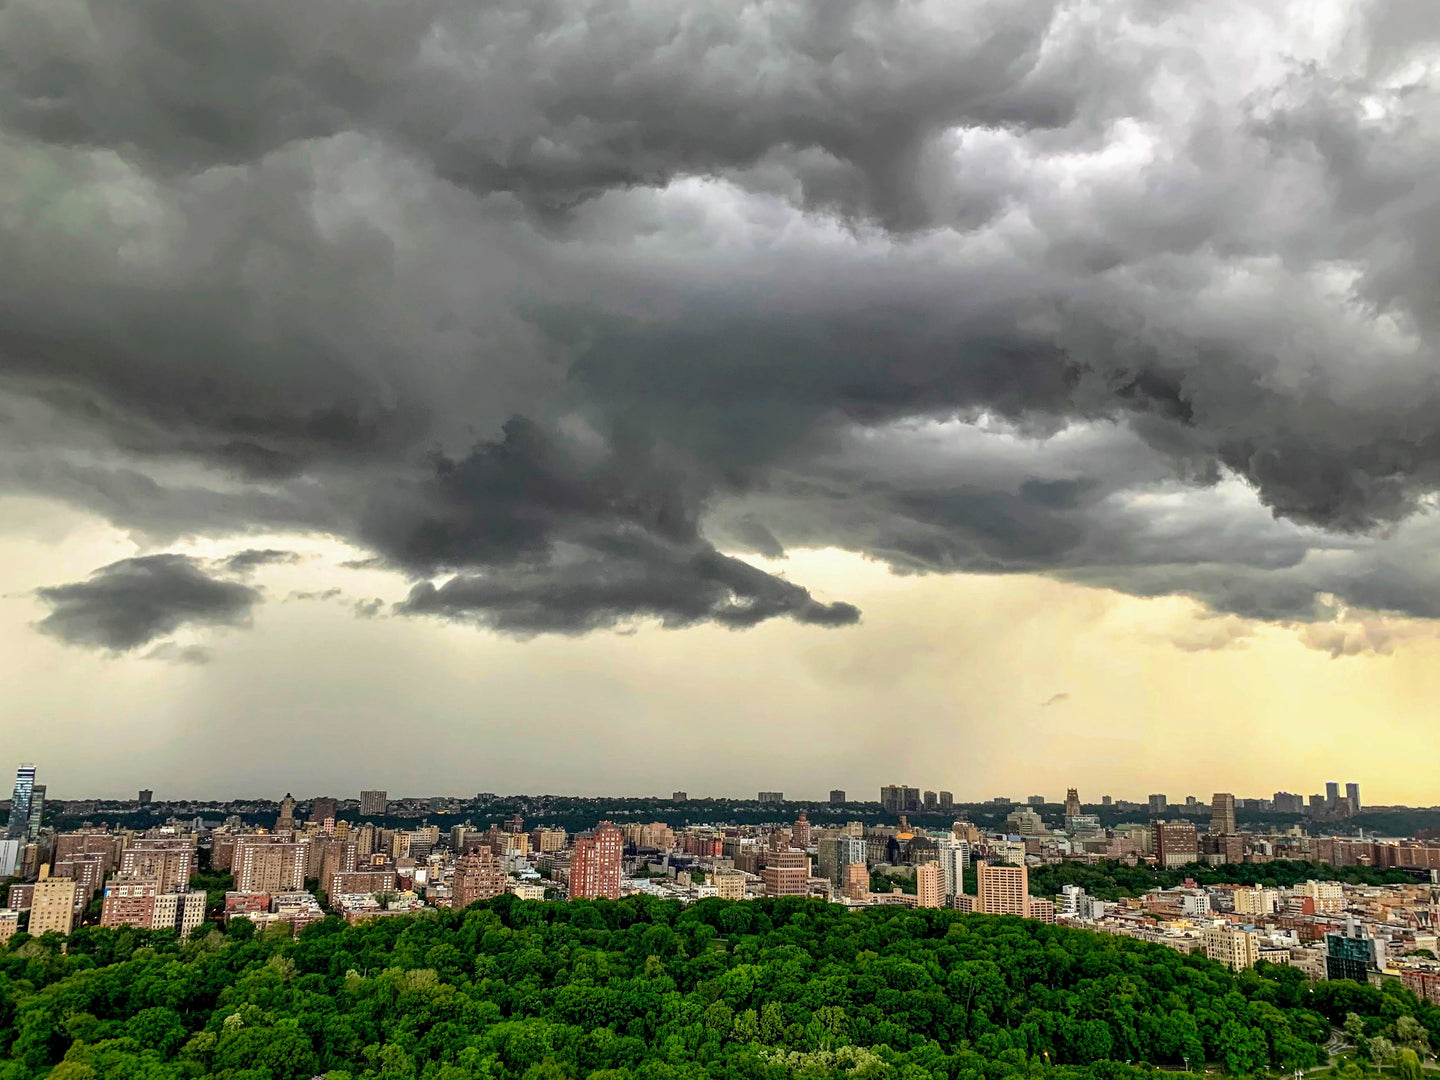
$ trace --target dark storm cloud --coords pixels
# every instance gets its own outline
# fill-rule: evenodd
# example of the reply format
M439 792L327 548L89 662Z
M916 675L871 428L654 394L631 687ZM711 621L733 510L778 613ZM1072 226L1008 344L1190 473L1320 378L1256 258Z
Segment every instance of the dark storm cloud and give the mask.
M209 576L195 559L173 553L126 559L98 569L86 581L38 589L36 595L53 609L37 626L41 630L71 644L120 652L134 650L185 627L232 626L244 623L262 594L255 588Z
M773 616L841 626L857 614L721 552L781 557L789 546L843 546L907 572L1039 572L1147 596L1184 593L1244 618L1326 621L1339 605L1440 614L1440 585L1427 553L1440 472L1440 211L1429 191L1440 162L1440 92L1421 55L1440 35L1432 7L1390 0L1313 22L1280 5L1024 0L769 0L714 9L601 1L229 4L168 0L106 6L17 0L0 15L0 485L86 506L149 540L287 530L338 536L418 583L398 611L462 619L517 633L574 632L641 619L745 626Z
M741 630L776 616L787 616L805 624L830 627L850 625L858 621L860 612L849 603L819 603L805 589L712 550L658 552L648 543L629 550L610 550L602 557L558 560L535 572L521 566L499 576L458 576L437 587L427 582L417 585L396 611L405 614L430 614L470 620L510 633L581 633L626 622L638 616L656 616L664 626L678 627L706 621Z
M256 3L237 9L186 0L142 0L82 18L104 45L75 33L75 13L50 14L41 3L16 4L3 26L8 62L0 89L0 117L14 130L52 143L124 148L164 171L245 163L290 142L375 129L432 160L441 176L480 192L511 192L536 208L561 209L614 188L665 183L673 176L770 167L801 187L807 206L834 206L906 228L931 218L926 181L945 181L943 166L925 159L932 137L955 125L1059 128L1075 120L1085 104L1125 85L1112 71L1077 90L1073 66L1080 58L1043 56L1047 30L1064 6L1056 0L988 0L948 14L925 5L882 2L743 4L724 10L642 7L618 0L549 0L478 5L435 0L402 5Z

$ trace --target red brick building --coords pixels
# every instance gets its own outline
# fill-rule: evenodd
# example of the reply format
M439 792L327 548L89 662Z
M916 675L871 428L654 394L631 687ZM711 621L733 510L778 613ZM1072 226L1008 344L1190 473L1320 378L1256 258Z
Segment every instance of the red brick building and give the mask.
M572 899L619 898L624 841L622 831L610 822L601 822L593 832L577 836L570 870L569 895Z

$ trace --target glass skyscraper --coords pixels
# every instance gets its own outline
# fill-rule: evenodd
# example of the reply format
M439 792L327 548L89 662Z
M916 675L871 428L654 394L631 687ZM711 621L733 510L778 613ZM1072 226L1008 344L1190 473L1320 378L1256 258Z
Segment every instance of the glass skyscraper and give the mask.
M7 829L7 838L16 839L23 839L27 838L36 772L35 765L23 762L18 768Z

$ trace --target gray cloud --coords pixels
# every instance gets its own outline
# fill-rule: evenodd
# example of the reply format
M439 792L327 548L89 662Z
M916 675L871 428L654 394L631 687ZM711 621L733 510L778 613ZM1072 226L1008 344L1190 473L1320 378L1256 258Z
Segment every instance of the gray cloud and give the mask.
M416 585L397 611L404 614L428 614L475 621L499 630L521 634L549 632L578 633L615 626L638 617L657 617L665 626L680 627L708 620L740 630L781 614L810 625L835 627L858 622L860 612L849 603L819 603L805 589L711 550L658 552L648 545L634 544L627 550L613 549L604 557L561 558L540 569L518 568L496 576L460 575L437 587L427 582Z
M841 626L856 615L722 552L781 557L788 546L842 546L906 572L1032 572L1149 596L1182 593L1245 619L1326 623L1345 605L1436 617L1440 586L1427 552L1440 473L1440 212L1427 192L1440 160L1440 86L1417 59L1440 35L1429 8L1394 0L1348 8L1343 25L1303 32L1285 6L1118 3L1097 12L1063 0L745 4L719 12L641 8L611 0L383 5L257 3L235 11L182 0L145 0L110 10L25 0L0 11L0 260L0 489L44 493L91 509L152 542L268 529L338 535L419 583L398 611L463 619L517 633L576 632L643 619L747 625L771 616Z
M247 574L260 567L279 564L294 564L300 561L300 556L296 552L274 549L247 549L222 559L221 564L227 572L239 574Z
M38 629L71 644L120 652L137 649L184 627L233 626L245 623L262 594L255 588L209 576L195 559L173 553L125 559L97 570L86 581L38 589L37 596L53 610L37 624ZM194 655L172 645L151 652L159 659L180 658L192 663Z

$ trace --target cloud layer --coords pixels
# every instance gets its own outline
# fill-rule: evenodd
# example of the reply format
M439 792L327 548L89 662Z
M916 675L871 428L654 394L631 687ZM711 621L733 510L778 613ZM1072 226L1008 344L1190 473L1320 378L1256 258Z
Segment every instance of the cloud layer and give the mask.
M855 621L856 609L738 559L804 546L843 546L907 572L1037 572L1149 596L1182 593L1244 618L1326 624L1350 609L1440 616L1434 496L1440 477L1440 206L1431 191L1440 158L1440 16L1423 0L1273 4L1058 0L759 0L718 9L595 1L211 6L190 0L142 0L110 10L70 0L16 0L0 22L0 485L83 505L159 548L182 536L309 532L340 536L415 582L399 611L470 621L515 633L580 632L639 619L745 627L778 615L828 627ZM118 623L95 596L149 574L151 589L205 572L173 561L65 587L46 626L72 641L130 649L163 633L170 606ZM1361 646L1317 632L1315 644L1341 655ZM255 551L234 572L285 556Z
M235 626L244 623L261 596L258 589L209 575L196 560L181 555L163 554L122 560L97 570L86 581L38 589L36 595L53 609L38 625L39 629L71 644L120 652L132 651L187 627ZM152 652L158 658L202 663L204 654L164 642Z

